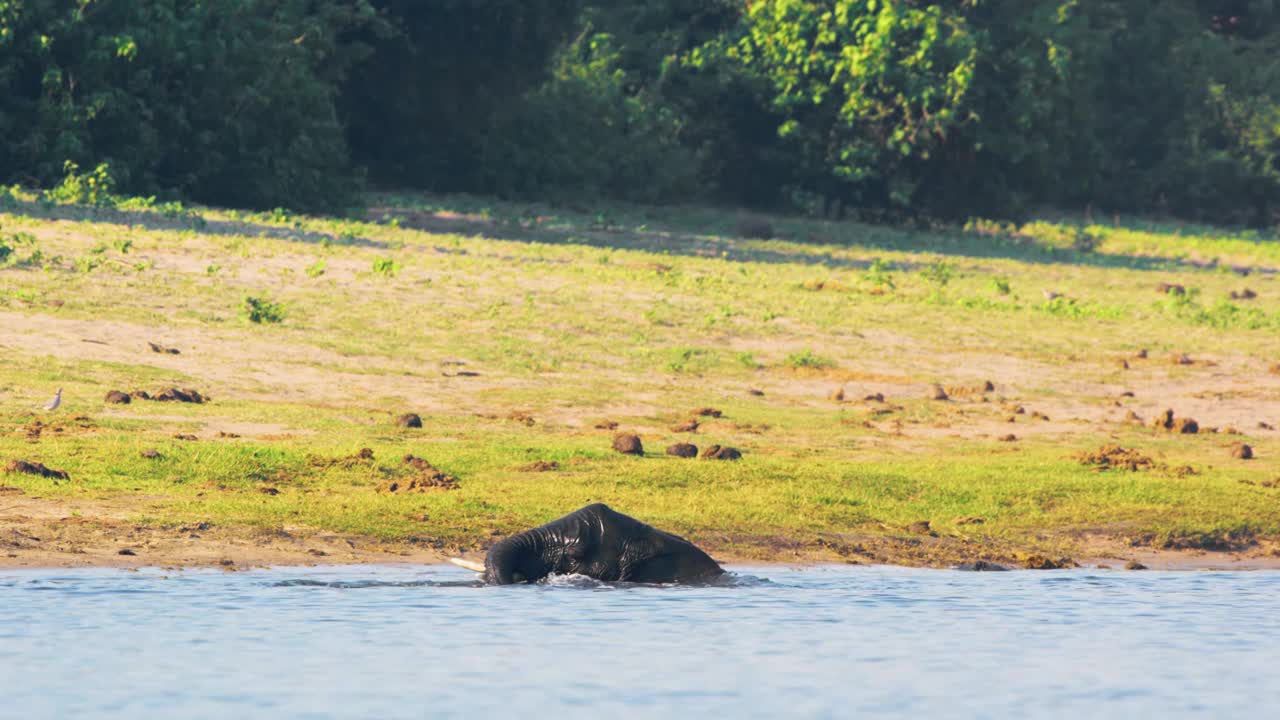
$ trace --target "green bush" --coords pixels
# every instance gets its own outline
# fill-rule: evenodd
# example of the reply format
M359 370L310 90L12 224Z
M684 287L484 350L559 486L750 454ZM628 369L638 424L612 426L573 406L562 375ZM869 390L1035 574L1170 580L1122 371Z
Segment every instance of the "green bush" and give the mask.
M285 318L285 312L283 306L268 299L249 296L244 296L241 308L241 314L243 318L250 322L259 324L264 323L281 323Z

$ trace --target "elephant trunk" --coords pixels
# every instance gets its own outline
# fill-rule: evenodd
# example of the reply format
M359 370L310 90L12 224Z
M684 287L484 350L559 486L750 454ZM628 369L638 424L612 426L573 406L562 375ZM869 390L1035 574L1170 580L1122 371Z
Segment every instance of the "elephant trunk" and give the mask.
M485 582L492 584L511 584L535 581L548 574L544 566L539 538L531 530L505 539L491 547L486 557L485 566Z

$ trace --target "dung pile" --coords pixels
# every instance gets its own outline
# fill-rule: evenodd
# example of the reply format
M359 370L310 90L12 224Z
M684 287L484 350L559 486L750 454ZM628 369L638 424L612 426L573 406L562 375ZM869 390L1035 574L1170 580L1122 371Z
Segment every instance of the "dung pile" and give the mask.
M696 445L685 443L676 443L666 448L666 454L676 457L683 458L693 458L698 456L698 449Z
M312 467L323 468L339 467L348 468L372 463L374 456L372 449L368 448L363 448L358 452L350 456L339 458L329 458L316 456L312 456L307 460Z
M623 454L643 456L644 452L642 443L638 435L631 433L623 433L616 436L613 441L612 446L615 451Z
M1173 409L1168 409L1156 415L1151 422L1151 426L1156 429L1162 429L1182 434L1197 434L1199 431L1199 425L1194 419L1188 418L1176 418Z
M702 459L729 460L733 461L741 459L742 453L737 449L732 447L716 445L712 445L702 452Z
M1076 457L1082 465L1091 466L1098 470L1119 469L1131 471L1148 470L1155 468L1156 464L1154 460L1134 450L1123 448L1116 445L1105 445L1097 450L1080 454Z
M416 457L410 454L403 457L403 463L416 471L416 475L406 478L398 478L386 480L379 484L378 488L379 492L426 492L432 490L455 490L460 487L458 479L439 470L424 459Z
M64 471L52 469L47 467L41 463L21 460L12 460L4 467L4 472L8 474L29 474L51 479L69 480L69 474Z

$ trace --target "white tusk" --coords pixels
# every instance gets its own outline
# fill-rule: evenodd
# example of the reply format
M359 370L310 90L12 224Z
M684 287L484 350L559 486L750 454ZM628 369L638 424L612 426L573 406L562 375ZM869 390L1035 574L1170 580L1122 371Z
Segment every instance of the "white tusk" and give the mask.
M485 573L485 568L484 564L466 560L459 558L449 558L449 562L463 568L479 573Z

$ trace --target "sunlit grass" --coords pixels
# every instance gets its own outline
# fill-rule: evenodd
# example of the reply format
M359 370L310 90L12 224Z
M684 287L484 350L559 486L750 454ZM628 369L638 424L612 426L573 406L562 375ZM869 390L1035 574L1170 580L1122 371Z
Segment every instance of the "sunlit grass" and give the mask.
M1231 462L1225 446L1245 439L1265 449L1273 436L1174 436L1116 423L1027 433L1024 419L1003 428L1005 405L1074 402L1105 408L1131 379L1210 377L1156 359L1126 374L1117 363L1137 350L1264 362L1280 361L1280 245L1244 232L1042 221L1019 229L984 225L923 231L777 217L775 240L738 239L735 214L705 209L607 208L586 214L479 198L376 197L371 221L241 213L204 208L103 210L25 205L0 217L0 236L27 233L0 267L0 314L58 325L62 346L6 343L0 371L0 458L30 458L70 472L72 483L5 474L0 483L40 497L137 497L137 521L164 526L207 521L228 527L324 529L391 540L473 545L598 500L711 543L731 548L771 537L810 538L819 533L898 534L920 519L945 536L1034 547L1089 529L1112 528L1121 534L1234 531L1280 535L1280 491L1255 484L1280 473L1265 451L1253 463ZM1170 466L1192 465L1200 474L1093 472L1073 455L1112 441L1139 448ZM401 472L408 452L461 479L461 489L411 495L379 493L378 483ZM107 390L168 387L200 387L214 402L198 406L146 403L107 407L100 400ZM738 463L670 459L662 448L678 440L735 445L746 454ZM986 404L975 394L944 405L925 399L919 384L972 385L980 375L1003 386ZM644 435L648 458L618 457L595 422L609 418ZM725 411L689 437L668 429L703 404ZM993 356L1038 369L1044 376L1005 383ZM50 419L31 412L55 386L64 386L68 405ZM348 467L320 467L314 459L347 457L366 446L377 460ZM153 355L133 332L140 328L156 340L183 345L183 355ZM31 443L25 432L35 418L70 424ZM421 431L393 428L393 415L411 409L424 415ZM890 396L884 407L860 400L878 387ZM215 431L248 423L242 438L218 438ZM556 461L555 472L520 470L536 460ZM847 386L848 402L828 401L828 391ZM506 418L513 409L529 413L533 425ZM1182 286L1181 295L1157 292L1158 282Z

